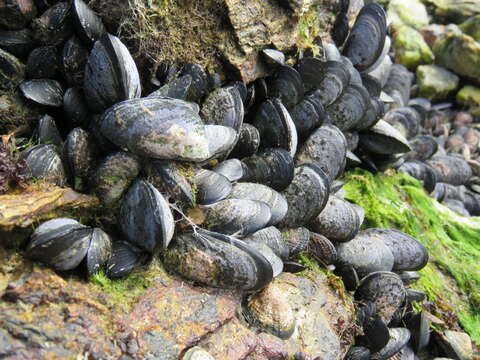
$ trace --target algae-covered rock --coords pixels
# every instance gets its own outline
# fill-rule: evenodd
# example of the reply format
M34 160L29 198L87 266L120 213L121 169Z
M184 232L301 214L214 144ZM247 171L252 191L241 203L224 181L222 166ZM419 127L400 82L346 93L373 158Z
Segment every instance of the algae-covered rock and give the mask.
M440 66L445 67L460 75L480 84L480 43L475 41L472 37L457 31L448 31L435 42L433 49L435 56L435 63Z
M401 26L402 24L418 29L429 24L429 19L425 5L419 0L391 0L388 6L388 19L393 25L395 27Z
M477 42L480 41L480 15L479 15L472 17L460 25L459 28L466 34L474 38Z
M416 72L417 82L419 85L420 96L427 98L432 101L441 100L445 99L452 92L457 89L459 82L459 77L447 70L438 66L432 65L423 65L418 67Z
M430 24L426 26L421 28L420 31L424 39L429 47L432 48L436 40L445 32L447 27L445 25L437 24Z
M480 87L476 87L471 85L467 85L460 90L457 94L456 99L457 103L466 107L470 108L470 111L476 116L480 116Z
M443 20L452 22L456 23L460 23L466 20L475 15L480 14L480 2L477 0L426 0L435 6L435 16Z
M393 46L396 51L396 61L410 69L413 69L422 64L429 64L433 62L434 57L431 50L420 33L416 30L407 26L401 26L395 31Z

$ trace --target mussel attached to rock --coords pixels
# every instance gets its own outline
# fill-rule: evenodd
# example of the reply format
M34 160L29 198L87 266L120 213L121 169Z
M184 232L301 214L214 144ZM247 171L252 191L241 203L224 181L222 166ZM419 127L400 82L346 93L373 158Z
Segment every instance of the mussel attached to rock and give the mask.
M26 172L30 175L35 178L45 179L47 181L52 182L60 186L64 185L66 181L66 174L60 157L57 153L54 145L45 144L41 144L32 147L27 150L21 155L20 159L24 161L27 165Z

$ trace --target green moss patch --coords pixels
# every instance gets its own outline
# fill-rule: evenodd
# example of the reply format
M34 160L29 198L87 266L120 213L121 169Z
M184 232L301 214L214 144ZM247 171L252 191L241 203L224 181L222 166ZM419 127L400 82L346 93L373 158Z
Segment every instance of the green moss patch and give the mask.
M365 210L364 228L378 227L395 228L413 236L423 243L429 251L430 257L429 263L421 272L421 279L411 287L427 292L428 301L433 301L439 310L437 315L441 316L447 308L455 311L461 324L476 343L480 342L480 217L465 218L456 214L436 201L425 192L421 183L407 175L391 171L384 174L373 175L365 171L355 170L347 175L345 188L348 199L362 206ZM444 318L447 323L452 322Z

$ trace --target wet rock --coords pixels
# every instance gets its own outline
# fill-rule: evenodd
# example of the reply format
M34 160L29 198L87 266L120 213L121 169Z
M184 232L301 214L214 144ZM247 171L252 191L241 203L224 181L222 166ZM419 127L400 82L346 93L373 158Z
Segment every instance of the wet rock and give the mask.
M462 332L447 330L442 334L436 333L438 343L445 353L445 355L454 359L465 360L472 359L473 355L473 351L472 342L468 334Z
M470 112L471 112L476 116L480 116L480 87L476 87L471 85L465 85L457 94L456 99L457 103L467 108L470 108Z
M425 5L419 0L393 0L389 2L387 14L388 14L388 19L394 26L398 26L403 24L417 29L429 24L429 19Z
M446 29L446 25L434 24L430 24L420 29L420 33L421 33L425 41L430 48L433 48L433 46L436 40L444 33Z
M450 93L457 89L459 82L458 76L443 68L433 65L423 65L418 67L416 72L417 78L417 82L420 88L419 91L419 95L433 101L437 101L446 99Z
M434 57L432 52L420 33L416 30L407 26L400 26L395 32L393 46L396 50L396 61L410 69L413 69L422 64L429 64L433 62Z
M459 0L430 0L429 2L435 6L435 16L444 20L456 23L459 23L468 19L480 13L480 3L474 0L465 1Z
M196 346L190 349L183 355L182 360L215 360L210 354L201 348Z
M478 16L472 17L470 18L459 26L459 27L462 31L464 33L472 37L478 42L480 41L480 15L476 15Z

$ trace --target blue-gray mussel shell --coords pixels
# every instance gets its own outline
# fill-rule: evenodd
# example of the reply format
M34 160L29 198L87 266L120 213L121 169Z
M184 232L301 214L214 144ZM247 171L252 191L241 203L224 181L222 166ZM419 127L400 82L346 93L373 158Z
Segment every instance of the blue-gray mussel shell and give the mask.
M51 144L60 147L63 141L61 136L56 125L55 121L52 117L48 115L44 115L39 119L38 124L33 136L36 142L43 144Z
M449 155L447 156L435 156L427 162L432 167L436 170L437 176L437 180L440 182L446 183L454 185L461 185L465 184L472 175L472 169L464 159L456 156Z
M41 105L55 107L59 107L63 105L64 90L62 86L58 81L49 79L36 79L32 80L26 81L20 84L20 90L25 97L35 103Z
M386 346L377 352L373 353L371 356L371 360L388 360L393 356L399 353L403 348L407 346L411 335L409 330L405 328L393 328L389 329L390 339Z
M364 347L356 346L352 346L354 347L351 347L346 355L345 360L370 360L370 351L368 348Z
M264 244L271 248L274 253L284 261L288 260L290 253L289 247L282 234L276 227L272 226L262 229L241 239L247 243L259 243Z
M60 157L57 153L54 145L41 144L32 147L23 152L20 159L26 162L27 167L26 172L35 178L41 178L61 186L66 183L66 177L64 168Z
M413 160L425 161L429 159L437 152L438 148L438 144L433 136L429 135L419 135L409 140L410 146L412 147L412 151L406 155L407 158Z
M83 0L74 0L72 4L72 14L75 30L78 35L86 44L91 45L103 35L106 31L101 19L93 12Z
M260 134L257 128L250 124L246 123L242 123L239 134L237 143L230 154L230 157L237 158L242 158L254 155L257 151L260 145Z
M128 241L141 248L149 252L153 252L156 248L167 248L173 236L175 226L173 217L168 203L154 186L145 180L136 180L132 185L124 197L121 206L118 220L121 229Z
M272 77L267 79L269 97L281 99L279 100L283 103L287 109L291 109L303 99L304 93L304 89L302 79L299 73L293 68L287 65L283 65L276 70Z
M86 128L93 125L93 120L91 123L91 115L88 108L82 93L76 88L70 88L65 91L63 98L63 109L65 117L68 122L68 126L71 128L79 126Z
M215 233L201 231L197 233L185 233L176 237L174 242L164 255L163 263L168 270L175 272L186 278L209 286L241 290L258 290L267 285L273 279L273 271L271 265L264 256L247 244L233 237Z
M234 87L229 87L219 88L210 93L205 100L202 106L201 115L205 123L219 125L227 126L232 128L239 132L244 119L244 109L242 100L239 91Z
M58 50L53 46L41 46L43 47L38 47L31 51L28 57L27 62L27 77L30 79L42 79L55 78L58 72L60 63Z
M367 131L360 133L360 144L362 148L373 153L378 154L388 155L400 153L405 153L411 151L411 148L406 138L396 129L384 120L379 120L374 126Z
M244 163L240 160L236 159L228 159L216 165L212 170L217 173L226 177L230 182L241 180L246 176L248 169Z
M42 262L51 266L60 271L72 270L79 265L87 253L89 247L93 229L85 226L72 219L64 218L58 218L43 223L37 228L31 236L30 241L26 249L26 256L33 260Z
M197 195L196 199L198 204L207 205L215 203L228 197L232 191L232 184L226 177L213 171L205 169L200 169L195 174L193 181L197 188Z
M112 249L112 253L106 265L106 274L109 278L116 279L126 276L132 272L136 266L142 263L147 258L147 254L139 248L129 242L122 240L113 241Z
M101 113L111 106L121 101L140 97L141 93L141 88L139 74L134 61L125 45L116 37L106 33L100 39L96 41L87 61L84 78L84 91L88 106L96 113Z
M368 91L361 85L350 85L345 89L340 97L333 103L326 108L327 113L333 125L337 126L341 131L347 131L356 127L361 121L370 104L370 97Z
M411 87L414 76L406 67L400 64L391 65L387 81L383 88L383 91L392 97L398 106L405 106L408 102L410 95ZM385 59L389 59L388 55Z
M311 96L305 98L298 104L294 107L290 113L293 121L296 127L297 132L299 137L305 137L309 135L314 129L322 125L327 116L324 108L320 101L316 97Z
M50 45L57 46L61 44L73 34L73 25L71 17L71 8L70 3L65 1L66 2L58 2L46 10L43 14L32 21L31 26L35 40L45 45Z
M401 165L398 169L399 172L406 173L415 178L422 181L424 186L426 190L430 193L435 190L437 182L437 172L427 163L416 160L410 160Z
M112 253L112 240L109 235L99 228L94 228L91 235L90 245L89 245L85 259L85 263L88 277L91 277L106 265Z

